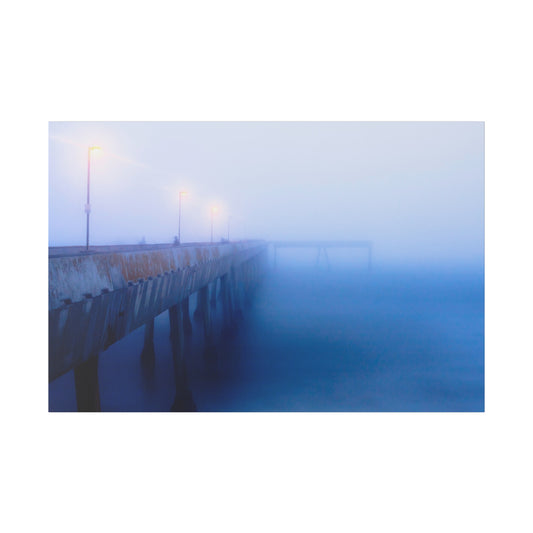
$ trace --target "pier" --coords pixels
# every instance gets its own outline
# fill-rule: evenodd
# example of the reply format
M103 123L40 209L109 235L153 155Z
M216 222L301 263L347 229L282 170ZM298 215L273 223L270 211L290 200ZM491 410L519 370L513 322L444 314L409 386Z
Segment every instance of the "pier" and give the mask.
M171 245L102 246L92 247L88 253L81 247L49 247L49 381L53 380L69 371L74 370L77 405L79 411L99 411L98 358L108 347L139 327L145 326L145 334L140 363L149 370L155 364L154 335L154 318L165 311L169 314L171 340L176 388L176 397L172 409L178 411L195 410L194 399L187 383L187 370L184 363L183 337L191 332L189 297L198 292L196 314L203 326L207 362L214 357L212 327L210 308L219 286L225 328L231 328L242 311L246 296L259 281L267 267L267 244L264 240L216 244L195 243L181 246Z
M316 248L317 252L316 261L316 265L318 266L321 256L324 255L328 269L330 268L329 258L327 253L327 249L332 248L362 248L367 250L367 262L369 272L372 266L372 249L373 245L372 241L366 240L343 240L325 241L321 240L311 241L295 240L289 241L273 241L270 243L273 247L274 251L274 268L276 268L277 258L277 252L279 248Z

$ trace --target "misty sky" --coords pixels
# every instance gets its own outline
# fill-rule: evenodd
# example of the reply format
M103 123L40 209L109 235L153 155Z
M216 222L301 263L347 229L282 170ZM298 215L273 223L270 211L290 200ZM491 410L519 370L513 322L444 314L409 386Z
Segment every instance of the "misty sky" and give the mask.
M230 238L295 239L368 239L374 241L376 260L427 262L442 261L483 264L484 163L484 123L468 122L373 123L341 122L51 122L50 129L49 190L49 245L84 245L86 224L87 146L98 143L103 150L91 159L91 244L137 243L144 237L147 243L170 242L177 233L179 190L190 191L182 204L182 241L210 241L210 206L220 207L215 220L215 240L226 236L230 218Z

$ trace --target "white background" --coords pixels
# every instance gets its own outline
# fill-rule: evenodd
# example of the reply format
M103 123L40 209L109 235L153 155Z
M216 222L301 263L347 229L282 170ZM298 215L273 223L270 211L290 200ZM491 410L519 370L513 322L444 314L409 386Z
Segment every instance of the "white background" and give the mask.
M12 2L3 8L0 32L2 59L3 318L2 399L2 529L6 531L420 531L531 531L531 368L531 193L531 27L526 2L309 2L158 2L107 2ZM60 120L486 120L486 413L478 414L47 414L47 122Z

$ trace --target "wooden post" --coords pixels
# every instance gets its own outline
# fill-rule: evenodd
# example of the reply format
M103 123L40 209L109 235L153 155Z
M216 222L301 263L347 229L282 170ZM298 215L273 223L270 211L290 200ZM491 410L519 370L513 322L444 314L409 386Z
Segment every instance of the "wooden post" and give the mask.
M185 297L181 302L182 312L183 328L184 334L188 336L192 335L192 325L190 317L189 306L189 297Z
M141 355L141 365L144 375L149 378L153 377L155 366L155 358L154 335L154 320L153 318L145 324L144 346Z
M232 268L230 272L230 276L229 280L230 284L231 299L233 304L233 308L232 310L234 318L238 319L242 318L243 314L242 309L243 302L242 293L242 282L240 278L242 274L243 265L242 264L237 267L241 269L240 275L237 274L236 268Z
M198 322L202 322L203 318L203 301L201 297L200 298L200 294L201 288L200 290L196 292L196 308L193 314L193 316L194 320Z
M204 333L204 357L209 371L216 371L217 364L216 351L214 344L211 316L209 302L209 285L206 285L198 291L198 307L202 313L202 318Z
M177 304L169 308L170 334L171 347L172 351L176 392L174 402L171 408L172 411L196 411L196 407L190 390L188 384L187 374L184 356L183 343L181 327L181 307Z
M229 274L226 274L220 278L220 290L222 302L223 316L223 329L225 334L230 333L234 328L234 319L232 307L231 297L230 282L230 278Z
M216 299L217 285L218 279L216 279L212 282L210 290L210 304L213 309L216 308Z
M87 361L74 368L74 372L76 396L78 411L83 412L92 412L101 411L98 378L98 355L90 357Z

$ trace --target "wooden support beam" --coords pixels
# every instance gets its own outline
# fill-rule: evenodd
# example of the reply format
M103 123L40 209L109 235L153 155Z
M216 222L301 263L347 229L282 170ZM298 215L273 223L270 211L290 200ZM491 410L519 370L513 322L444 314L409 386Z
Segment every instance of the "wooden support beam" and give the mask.
M217 308L216 307L216 301L217 285L218 279L215 279L212 283L210 289L210 304L213 309Z
M217 356L214 342L213 327L210 307L209 302L209 285L207 285L198 290L198 307L201 311L204 334L204 358L209 372L216 372L217 366Z
M188 336L192 335L192 325L190 317L189 304L189 295L181 301L182 314L183 328L184 334Z
M154 320L153 318L145 324L144 340L143 349L141 353L141 365L144 377L153 378L155 367L155 358L154 335Z
M181 314L181 306L177 304L169 308L170 334L170 338L173 361L175 384L176 389L174 402L171 408L172 411L197 411L188 382L184 353Z
M230 277L228 273L220 278L221 295L223 314L223 333L228 334L235 329L235 325L234 316L232 305L232 299L230 281Z
M92 412L101 411L100 400L98 377L98 355L96 355L74 368L75 388L78 411L83 412Z

